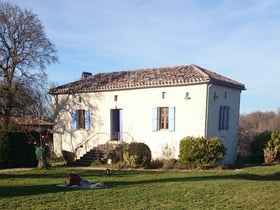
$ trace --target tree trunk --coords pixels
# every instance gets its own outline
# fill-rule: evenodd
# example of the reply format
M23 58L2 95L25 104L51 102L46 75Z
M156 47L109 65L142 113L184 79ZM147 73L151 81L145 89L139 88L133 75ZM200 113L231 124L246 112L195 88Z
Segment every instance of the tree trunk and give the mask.
M38 163L37 168L40 169L45 169L46 167L46 162L45 155L43 154L39 155L38 156Z

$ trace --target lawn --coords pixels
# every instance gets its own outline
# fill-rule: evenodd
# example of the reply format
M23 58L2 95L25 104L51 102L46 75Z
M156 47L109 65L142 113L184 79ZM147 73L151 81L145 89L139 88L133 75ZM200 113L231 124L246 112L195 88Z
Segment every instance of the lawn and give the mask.
M113 170L111 176L104 176L104 170L96 170L89 168L77 168L55 167L48 170L35 170L7 172L0 171L0 209L69 209L163 209L256 209L280 209L280 165L275 165L271 166L263 166L247 167L235 170L188 171L177 171ZM97 182L102 181L106 184L106 188L102 189L89 189L67 188L56 187L56 184L67 181L68 175L73 170L77 171L84 178L92 182Z

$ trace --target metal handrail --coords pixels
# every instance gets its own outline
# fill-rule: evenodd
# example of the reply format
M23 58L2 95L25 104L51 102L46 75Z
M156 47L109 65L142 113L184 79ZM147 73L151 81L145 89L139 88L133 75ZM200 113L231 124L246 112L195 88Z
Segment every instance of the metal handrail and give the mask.
M74 151L75 151L75 157L77 154L78 149L84 147L84 145L85 145L94 138L99 135L107 135L108 137L108 139L107 144L109 140L110 142L110 135L106 132L99 132L95 133L91 136L77 145ZM127 136L120 141L122 141L126 143L130 143L135 141L133 136L128 132L121 132L121 133L126 135ZM98 145L98 138L92 143L97 143ZM127 137L130 137L131 140L127 142L125 140L129 139ZM87 150L84 152L88 152L88 149L84 149ZM119 134L120 136L120 133Z
M105 132L98 132L96 133L95 133L87 139L82 142L79 144L78 145L75 149L75 151L76 151L84 145L88 143L90 140L96 136L101 134L109 136L109 134Z
M120 133L125 134L131 138L132 142L136 141L135 140L133 136L128 132L122 132ZM125 139L121 139L124 140L125 142Z

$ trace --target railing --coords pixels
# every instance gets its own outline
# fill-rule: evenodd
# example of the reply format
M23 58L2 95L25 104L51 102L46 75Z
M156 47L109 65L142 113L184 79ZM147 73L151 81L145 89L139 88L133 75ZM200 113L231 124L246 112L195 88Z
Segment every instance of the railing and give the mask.
M80 157L86 153L91 149L93 148L96 143L96 145L97 147L99 143L100 144L98 135L106 135L108 137L107 140L108 142L110 139L110 135L108 133L104 132L97 132L99 133L95 133L91 136L77 145L75 149L75 155L77 160L77 152L80 148L84 148L84 154L78 155ZM85 147L85 145L87 145L90 141L94 141L92 142L92 146L89 148ZM106 143L106 141L103 142Z
M123 137L121 140L125 142L130 143L135 141L134 137L128 132L121 132ZM130 139L127 138L128 136L129 138Z
M98 132L96 133L95 133L91 136L85 140L83 141L75 147L75 153L76 159L87 153L89 151L96 146L96 147L101 144L104 144L110 141L111 140L111 136L108 133L104 132ZM128 132L122 132L117 134L120 137L122 133L122 139L119 138L120 143L121 142L130 143L135 141L134 137ZM100 142L99 143L100 138L99 137L100 135L104 135L108 137L107 140ZM83 148L83 154L77 154L77 153L80 148ZM90 141L93 141L90 147L88 149L87 146ZM112 142L114 142L113 140Z

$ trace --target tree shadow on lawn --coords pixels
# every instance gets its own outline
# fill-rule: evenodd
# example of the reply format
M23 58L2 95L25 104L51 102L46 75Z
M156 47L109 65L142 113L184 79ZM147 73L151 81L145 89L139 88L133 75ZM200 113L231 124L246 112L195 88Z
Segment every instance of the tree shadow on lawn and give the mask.
M153 183L157 183L178 182L187 182L204 181L225 180L231 180L229 179L236 180L241 180L262 181L280 181L280 171L276 173L267 175L259 175L246 173L242 174L221 175L201 176L186 177L174 178L168 178L160 179L146 180L132 181L110 182L110 186L113 187L121 186L126 185L135 185L140 184L140 185Z
M52 193L68 192L80 190L85 190L83 189L77 188L57 187L56 184L52 185L49 184L47 185L26 186L0 186L0 198L8 197L25 196L32 195L36 195Z
M203 181L226 180L234 179L237 180L241 180L264 181L280 181L280 172L275 173L267 175L259 175L246 173L242 174L213 175L199 176L184 177L176 178L178 177L170 178L163 178L147 180L127 181L109 181L104 184L108 187L101 190L109 188L114 188L122 186L135 185L142 185L156 183L180 182L188 182ZM57 187L55 183L53 184L40 185L30 186L0 186L0 198L6 197L10 197L31 195L35 195L51 193L69 192L73 191L96 190L100 190L102 189L89 189L75 188L61 187ZM3 179L3 174L0 174L0 178ZM61 174L56 176L61 178ZM24 175L29 177L29 174ZM116 179L117 175L113 178ZM36 177L38 179L38 173Z

